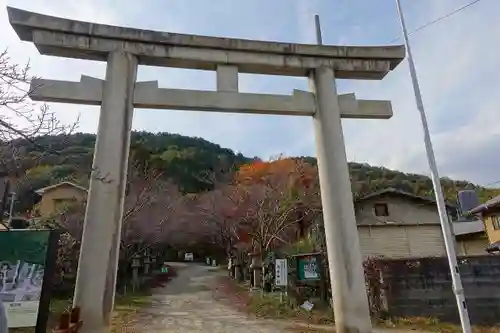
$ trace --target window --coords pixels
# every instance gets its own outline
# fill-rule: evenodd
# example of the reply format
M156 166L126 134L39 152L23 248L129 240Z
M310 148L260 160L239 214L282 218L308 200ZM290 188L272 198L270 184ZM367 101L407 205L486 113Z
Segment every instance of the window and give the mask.
M495 215L491 217L493 226L494 231L495 230L500 230L500 215Z
M54 207L54 209L58 211L59 212L61 212L67 209L68 207L76 202L76 198L65 198L63 199L53 199Z
M378 203L374 205L374 208L375 216L389 216L388 205L385 203Z

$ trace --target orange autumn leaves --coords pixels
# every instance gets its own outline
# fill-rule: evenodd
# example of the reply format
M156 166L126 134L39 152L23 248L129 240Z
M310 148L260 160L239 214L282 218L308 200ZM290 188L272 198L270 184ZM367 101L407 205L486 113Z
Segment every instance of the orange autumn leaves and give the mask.
M215 189L199 195L197 215L194 219L197 223L199 236L203 225L204 235L224 249L228 249L237 246L252 246L261 250L265 250L293 241L302 230L312 223L321 210L317 172L316 167L300 159L283 158L267 162L258 161L253 163L241 166L234 175L231 183L218 183ZM199 239L207 239L205 236Z
M268 162L257 161L246 165L241 166L235 176L235 180L236 184L245 185L264 184L281 183L286 182L291 186L295 187L296 186L308 188L316 182L317 176L316 168L301 160L289 158L281 158L276 160Z

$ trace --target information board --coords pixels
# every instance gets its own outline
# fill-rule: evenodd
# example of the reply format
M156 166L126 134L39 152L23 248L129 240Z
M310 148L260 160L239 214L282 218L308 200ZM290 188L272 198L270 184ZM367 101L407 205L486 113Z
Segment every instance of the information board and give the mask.
M321 272L320 265L319 256L315 255L307 255L303 256L297 256L297 263L298 281L315 281L321 279L320 270Z
M44 281L48 280L49 270L53 271L57 246L58 234L47 230L14 230L0 232L0 300L3 304L5 309L9 328L30 327L38 326L39 317L40 313L47 317L50 296L45 289L50 288Z

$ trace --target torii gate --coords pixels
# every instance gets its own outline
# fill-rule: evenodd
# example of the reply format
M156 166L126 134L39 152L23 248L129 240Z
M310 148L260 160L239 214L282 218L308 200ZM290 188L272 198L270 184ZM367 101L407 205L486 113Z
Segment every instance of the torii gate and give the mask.
M325 230L337 333L365 333L372 332L362 264L362 258L356 224L342 128L341 118L365 118L386 119L392 116L391 104L387 101L358 101L353 94L337 95L335 78L352 79L381 79L405 57L404 46L362 47L308 45L177 34L120 27L57 18L8 7L9 20L21 40L34 43L41 54L83 59L107 61L105 81L83 76L80 82L45 80L33 80L31 99L43 101L101 105L101 109L90 184L76 286L74 305L80 307L84 325L81 332L90 333L107 331L114 298L121 224L133 112L134 107L148 108L307 116L312 116L317 146L317 154ZM201 91L158 88L157 82L136 82L137 64L217 71L217 91ZM246 94L238 92L238 72L245 73L309 77L312 92L294 91L292 95Z

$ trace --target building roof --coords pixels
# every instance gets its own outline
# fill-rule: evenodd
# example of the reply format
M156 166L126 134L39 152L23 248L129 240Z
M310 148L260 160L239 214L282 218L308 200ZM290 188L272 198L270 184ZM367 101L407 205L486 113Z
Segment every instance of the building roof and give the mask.
M478 220L455 222L451 223L453 234L456 236L461 236L479 233L483 233L485 230L484 224L481 220L477 219Z
M71 186L81 190L87 192L87 190L86 188L73 183L68 181L66 181L56 184L43 188L36 190L35 193L42 195L48 191L49 191L62 186Z
M497 208L500 209L500 196L497 196L474 208L468 212L468 214L472 214L485 213L493 209L493 208Z
M366 195L356 199L355 202L356 203L369 199L388 194L398 195L399 196L403 196L414 200L423 201L431 204L435 204L436 202L434 198L415 195L411 193L391 187L392 188L386 188ZM457 207L450 203L446 202L447 207Z
M478 219L467 219L469 220L457 221L451 223L452 227L452 231L455 236L461 236L473 234L480 233L484 232L484 225L482 221ZM411 193L401 190L394 188L387 188L382 190L374 192L359 198L355 200L356 203L383 195L389 194L406 197L410 199L431 204L435 204L436 202L433 198L415 195ZM447 207L452 208L456 208L456 206L450 203L446 203Z

